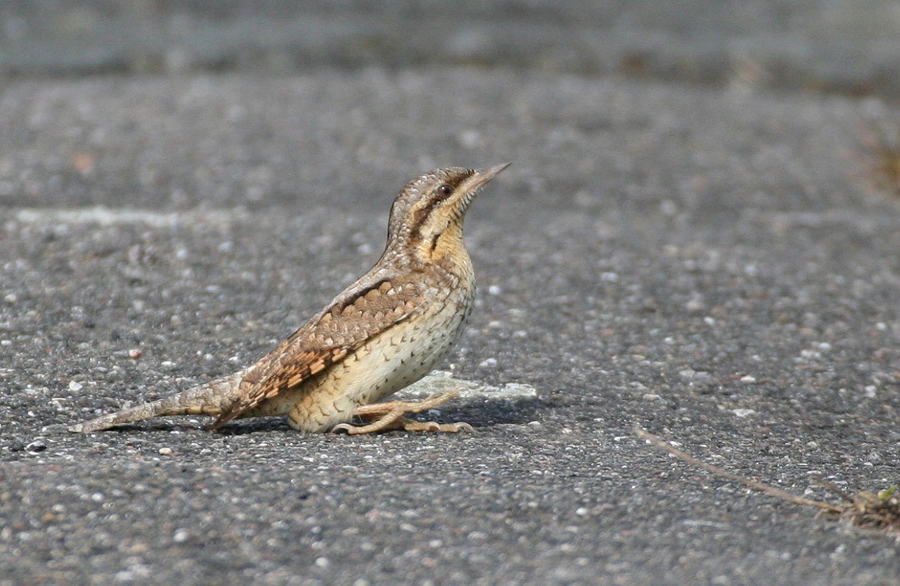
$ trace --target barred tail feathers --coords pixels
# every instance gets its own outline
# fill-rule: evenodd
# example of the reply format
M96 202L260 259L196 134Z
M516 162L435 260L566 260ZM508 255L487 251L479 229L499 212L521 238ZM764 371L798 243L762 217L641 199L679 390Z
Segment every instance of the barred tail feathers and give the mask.
M88 433L107 429L120 425L144 420L160 416L195 414L218 415L234 402L240 383L246 371L238 372L191 388L183 392L171 395L155 401L138 405L121 411L115 412L69 427L69 431L75 433Z

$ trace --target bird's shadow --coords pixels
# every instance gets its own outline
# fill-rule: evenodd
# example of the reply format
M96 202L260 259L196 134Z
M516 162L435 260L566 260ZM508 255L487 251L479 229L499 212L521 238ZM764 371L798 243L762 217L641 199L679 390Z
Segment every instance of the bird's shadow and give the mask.
M523 424L539 418L538 414L550 406L537 397L529 398L493 400L489 399L474 399L458 405L452 403L441 407L438 413L427 412L410 416L421 421L435 420L442 423L466 422L477 431L489 431L492 426L506 424ZM213 433L221 436L232 437L265 432L281 432L298 433L287 424L284 417L262 417L250 419L233 421ZM185 432L208 431L213 419L207 424L196 424L169 418L131 424L124 424L103 432L131 433L156 431L161 432L181 431ZM335 432L335 436L347 434ZM389 430L383 433L394 433Z

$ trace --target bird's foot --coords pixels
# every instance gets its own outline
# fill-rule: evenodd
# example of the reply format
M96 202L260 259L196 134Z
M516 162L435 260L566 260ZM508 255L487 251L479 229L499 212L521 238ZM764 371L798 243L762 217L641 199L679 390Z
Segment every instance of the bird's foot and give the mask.
M405 418L406 413L419 413L436 407L459 396L458 391L453 390L446 393L432 396L422 401L417 402L396 401L363 405L356 408L354 415L364 419L375 419L371 423L360 425L345 423L335 425L331 431L343 431L352 435L371 433L382 431L400 429L408 431L424 431L456 433L463 430L470 431L475 431L469 424L463 422L447 424L441 424L433 421L421 422Z
M457 433L461 431L474 432L475 430L470 424L463 422L448 423L444 424L433 421L422 422L404 418L402 421L402 428L406 431L444 432L447 433Z

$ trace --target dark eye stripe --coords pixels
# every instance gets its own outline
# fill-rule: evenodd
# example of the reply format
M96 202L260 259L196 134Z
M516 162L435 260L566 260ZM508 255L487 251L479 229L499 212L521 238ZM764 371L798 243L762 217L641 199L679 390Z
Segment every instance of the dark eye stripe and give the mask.
M411 228L413 233L418 233L426 219L437 206L455 192L456 188L475 171L469 169L467 174L455 176L449 178L435 189L427 204L422 208L415 212ZM450 189L445 194L443 190L446 187Z
M413 233L418 233L422 225L432 211L443 199L431 198L429 202L422 208L416 211L412 228Z
M444 185L451 187L451 193L457 189L460 184L476 172L468 168L464 174L458 174L453 176L449 178L443 183L441 187Z

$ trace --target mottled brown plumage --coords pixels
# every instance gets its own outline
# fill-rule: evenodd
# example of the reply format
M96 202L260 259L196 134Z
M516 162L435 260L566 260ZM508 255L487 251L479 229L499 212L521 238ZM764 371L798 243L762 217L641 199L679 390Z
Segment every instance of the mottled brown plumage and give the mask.
M421 377L447 355L461 333L471 311L475 288L472 266L462 238L463 218L476 192L509 164L478 171L461 168L436 169L407 184L397 197L391 211L386 249L375 266L266 356L240 372L158 401L101 417L70 428L77 432L89 432L161 415L204 414L217 416L213 430L236 418L286 414L292 428L312 432L342 429L354 434L398 427L414 430L456 431L466 424L419 423L402 418L404 413L430 408L452 398L451 394L416 403L377 403ZM355 417L376 420L368 425L354 426L347 424Z

